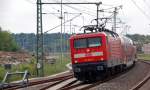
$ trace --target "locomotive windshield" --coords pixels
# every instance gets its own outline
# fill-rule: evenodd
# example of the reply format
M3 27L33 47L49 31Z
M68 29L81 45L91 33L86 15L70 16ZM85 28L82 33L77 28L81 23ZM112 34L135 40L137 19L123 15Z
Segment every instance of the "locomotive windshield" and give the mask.
M85 39L77 39L79 40L75 40L74 43L74 47L77 48L86 48L87 46L87 40Z
M101 38L99 37L95 37L97 38L90 38L78 39L74 41L74 47L77 48L81 48L94 47L101 46Z

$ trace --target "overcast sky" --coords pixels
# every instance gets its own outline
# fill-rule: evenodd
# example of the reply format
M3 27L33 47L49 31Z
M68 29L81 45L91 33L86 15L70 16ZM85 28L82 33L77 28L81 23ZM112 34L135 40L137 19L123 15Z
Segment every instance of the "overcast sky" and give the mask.
M37 0L0 0L0 25L4 30L8 30L13 33L22 33L20 32L27 33L36 33L36 6L35 1ZM146 0L101 0L102 1L103 5L99 8L109 8L113 6L116 6L123 5L123 8L119 10L118 11L118 17L121 18L122 21L126 23L126 25L130 25L131 27L127 33L133 34L136 33L141 34L150 35L150 1ZM90 24L92 19L95 19L96 11L95 12L96 8L94 5L72 5L68 6L63 6L63 12L73 13L77 13L75 14L67 14L65 19L68 20L78 15L78 13L82 13L83 14L71 22L72 25L77 25L79 26L86 25ZM52 14L46 14L48 15L43 15L43 31L46 31L60 24L59 14L54 15ZM59 12L60 8L60 5L47 5L43 6L43 12L52 13L61 13ZM78 0L80 2L99 2L100 0ZM41 0L44 2L59 2L59 0ZM67 23L66 24L66 31L64 32L69 32L70 27L68 25L70 25L70 23ZM60 32L60 28L57 28L48 33ZM67 0L63 0L63 2L77 2L77 0ZM79 28L77 27L71 27L73 29L77 32L80 30L78 30ZM117 32L122 32L123 29L117 29ZM83 18L84 16L84 20L83 22ZM120 27L121 25L117 26ZM135 2L135 3L132 2L136 1ZM103 14L106 15L108 14ZM137 7L138 5L138 9Z

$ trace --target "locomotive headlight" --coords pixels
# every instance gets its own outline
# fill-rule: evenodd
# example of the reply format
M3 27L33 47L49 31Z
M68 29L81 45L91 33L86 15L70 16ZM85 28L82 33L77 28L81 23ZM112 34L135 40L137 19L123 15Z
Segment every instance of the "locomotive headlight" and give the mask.
M75 59L75 63L78 63L77 59L76 61Z
M101 61L105 60L103 59L105 58L101 58Z

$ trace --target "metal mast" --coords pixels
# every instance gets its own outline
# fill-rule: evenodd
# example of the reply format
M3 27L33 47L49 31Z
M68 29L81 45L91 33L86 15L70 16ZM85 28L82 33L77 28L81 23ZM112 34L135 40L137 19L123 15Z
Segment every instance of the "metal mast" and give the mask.
M42 19L42 7L41 0L37 0L37 32L36 36L37 40L37 59L36 57L37 63L36 61L37 67L37 76L44 76L43 60L43 34Z
M61 16L60 18L61 20L61 31L62 33L62 24L63 26L62 18L62 14L63 16L62 11L62 4L96 4L97 6L97 10L99 7L99 5L103 3L102 2L96 3L98 2L90 3L63 3L62 0L61 1L60 3L44 3L40 2L43 0L37 0L37 35L36 33L37 39L37 52L36 50L37 54L36 52L37 56L37 59L36 57L37 63L36 61L37 67L37 76L44 76L44 70L43 66L44 62L43 59L44 61L43 56L44 56L43 47L43 34L42 19L42 5L47 4L61 4L61 14L60 12ZM98 10L97 11L97 28L98 26ZM70 21L70 25L71 23L72 18ZM61 38L62 38L62 34L61 33ZM54 27L56 28L59 26ZM61 55L62 58L62 53ZM46 32L48 32L47 30ZM61 51L62 52L62 48ZM61 41L62 43L62 40Z
M117 7L115 7L114 11L113 14L114 12L113 24L113 31L116 32L116 21L117 11Z
M98 23L99 15L99 5L102 3L98 3L96 4L97 8L97 14L96 21L97 23L96 27L98 28L99 21Z
M62 0L61 1L61 14L60 12L61 16L60 15L61 23L61 34L60 38L61 42L61 48L60 46L61 52L61 63L62 65L63 52L63 48L62 50L63 46L63 38L62 40L63 34L62 36L63 32L62 34L63 25L62 27L63 23L63 17L62 4Z

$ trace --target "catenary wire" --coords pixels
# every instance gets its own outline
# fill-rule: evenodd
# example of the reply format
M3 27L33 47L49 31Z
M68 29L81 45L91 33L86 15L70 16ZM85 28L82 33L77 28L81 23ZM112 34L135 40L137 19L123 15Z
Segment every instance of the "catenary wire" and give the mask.
M146 18L150 20L150 16L146 14L146 12L138 6L136 2L133 0L131 0L132 2L138 9Z

